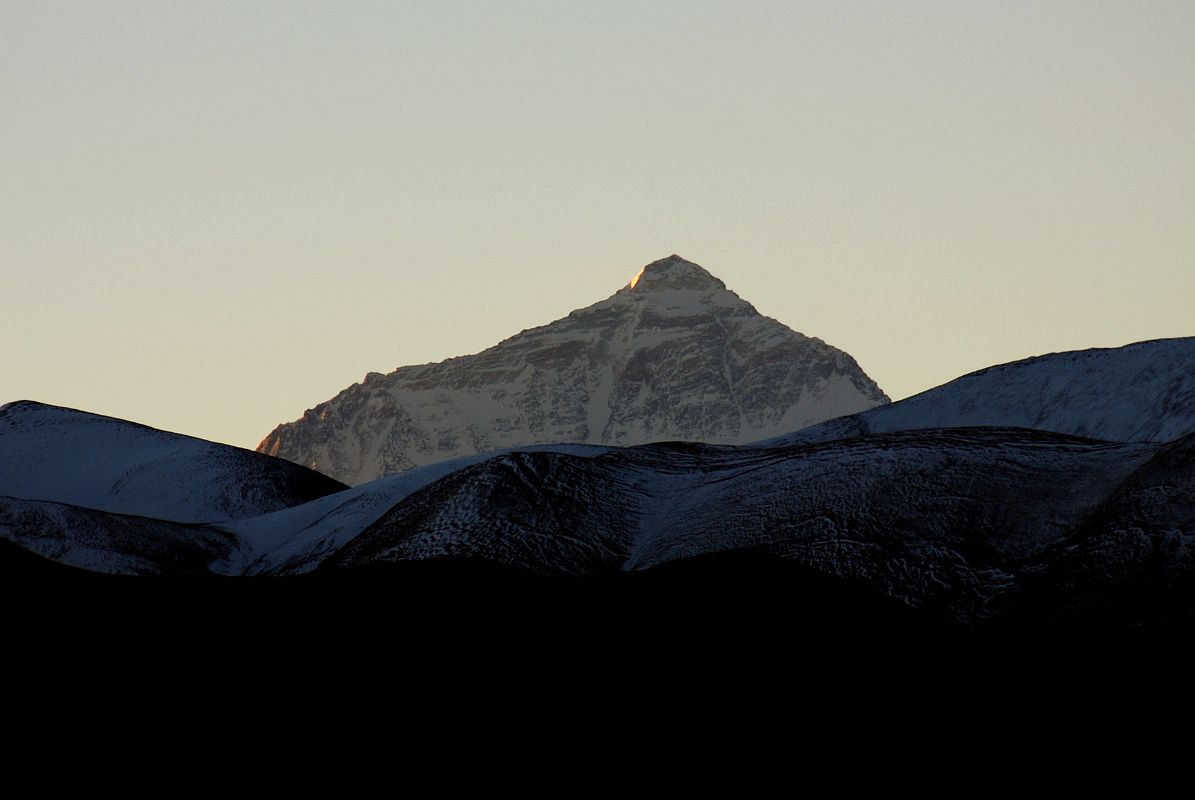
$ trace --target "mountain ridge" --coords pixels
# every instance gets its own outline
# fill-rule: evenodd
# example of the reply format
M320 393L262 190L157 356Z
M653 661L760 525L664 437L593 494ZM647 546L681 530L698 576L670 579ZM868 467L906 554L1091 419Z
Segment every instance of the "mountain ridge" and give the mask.
M0 537L65 562L110 572L243 575L352 572L432 559L491 562L544 575L587 579L654 570L690 559L741 551L792 561L958 622L1096 613L1146 620L1195 610L1195 559L1186 543L1195 531L1195 432L1166 443L1111 441L1078 434L992 424L869 432L849 429L851 417L827 423L830 435L754 446L667 442L624 447L548 444L459 457L309 500L282 492L269 514L248 512L222 522L211 516L210 478L239 498L258 473L238 467L247 461L306 475L302 468L242 450L236 463L190 458L191 440L77 412L20 404L0 413L0 518ZM1142 397L1186 397L1188 340L1166 340L1133 347L1044 357L964 382L991 406L958 404L976 419L1009 407L1023 420L1054 413L1059 420L1142 420ZM1152 430L1185 429L1192 411L1185 403L1166 401L1146 415ZM37 473L54 478L53 504L20 491L22 480ZM119 514L73 507L118 486ZM1004 395L982 381L992 374ZM179 525L191 519L214 520L202 525ZM12 425L23 414L33 426ZM1107 598L1124 597L1123 609Z
M829 420L773 439L756 442L759 446L831 440L874 433L949 427L1000 426L1023 427L1109 441L1170 442L1195 431L1195 336L1148 340L1115 347L1049 353L980 369L908 398L883 406Z
M111 513L152 517L180 523L217 522L255 516L311 500L346 488L335 480L294 464L251 451L108 416L23 399L0 406L0 494L26 500L62 503Z

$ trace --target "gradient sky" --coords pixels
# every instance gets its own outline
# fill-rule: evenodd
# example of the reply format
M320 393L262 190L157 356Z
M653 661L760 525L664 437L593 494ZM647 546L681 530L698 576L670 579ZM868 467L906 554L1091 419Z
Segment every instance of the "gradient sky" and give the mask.
M103 413L250 448L274 427L374 371L469 353L609 296L648 262L675 252L701 264L764 313L849 352L896 399L991 364L1040 353L1195 333L1195 5L1190 2L692 2L82 3L0 2L0 402L28 398Z

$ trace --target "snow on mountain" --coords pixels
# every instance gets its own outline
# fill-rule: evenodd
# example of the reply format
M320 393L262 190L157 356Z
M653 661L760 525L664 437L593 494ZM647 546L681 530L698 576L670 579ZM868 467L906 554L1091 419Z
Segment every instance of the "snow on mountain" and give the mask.
M352 488L278 459L76 411L26 402L0 406L0 536L43 556L88 569L125 573L291 574L448 557L490 562L546 575L609 575L742 550L782 558L958 620L1061 615L1113 607L1136 620L1195 611L1195 420L1195 338L1045 356L981 371L900 403L836 419L754 447L672 442L626 447L587 444L514 446L425 465ZM697 266L671 259L648 266L636 281L611 299L474 356L371 379L368 403L403 402L437 424L452 425L464 418L426 409L482 408L477 398L503 384L512 407L539 420L542 435L561 429L630 440L673 424L740 433L787 418L821 387L841 400L847 383L862 393L848 357L761 317ZM369 420L356 442L393 466L409 440L391 416L351 414L355 387L320 411L322 436ZM610 371L603 413L580 395L567 402L529 388L549 386L548 372L583 388L598 362ZM735 410L721 428L703 409L729 406L699 376L726 369L722 390L735 392ZM518 433L497 424L494 435L471 438L471 448ZM443 430L434 435L443 449L463 448ZM791 398L783 413L758 398ZM556 399L552 416L534 410L544 398ZM750 388L766 376L782 389Z
M1105 616L1156 621L1166 618L1181 620L1187 630L1195 613L1195 433L1163 446L1084 521L1051 558L1045 558L1035 586L1031 584L1032 614L1041 615L1044 609L1053 616L1067 616L1077 610L1099 609Z
M902 401L829 421L765 442L760 445L826 441L872 433L947 427L1006 426L1032 428L1109 441L1170 441L1195 431L1195 337L1140 342L1114 349L1093 349L1044 355L981 370Z
M310 571L410 494L439 479L472 465L502 454L488 452L428 465L377 480L294 507L256 517L223 524L220 528L236 536L241 546L235 557L217 568L222 572L256 574L297 574ZM611 448L586 445L543 445L524 448L523 452L555 452L585 458L609 452Z
M647 265L631 283L607 299L543 327L526 330L481 353L420 366L403 367L387 375L376 373L268 435L258 449L314 468L355 485L422 465L487 451L554 442L624 445L675 439L737 444L789 432L829 418L873 408L888 399L848 354L763 316L701 267L675 255Z
M246 450L159 430L117 419L26 400L0 406L0 496L55 502L121 514L143 516L184 523L223 521L258 515L303 503L346 487L336 481L283 460Z
M44 557L66 564L98 572L117 574L204 574L211 570L213 563L229 559L236 547L235 536L207 526L192 525L102 511L65 504L0 496L0 536Z
M446 557L489 562L547 575L593 576L645 570L715 554L750 552L785 559L956 620L971 621L1014 614L1070 614L1127 595L1138 618L1150 619L1164 607L1195 608L1195 558L1185 541L1195 534L1193 435L1172 443L1111 443L1019 428L954 428L869 435L821 443L763 447L668 443L622 448L576 445L537 446L430 465L259 516L214 524L185 524L40 500L0 497L0 536L48 558L94 570L130 574L163 573L277 574L341 572L363 566ZM1159 591L1178 602L1154 603Z
M492 560L542 573L583 575L641 569L708 553L761 549L838 576L861 581L914 605L936 607L956 619L973 620L997 614L1027 581L1023 567L1066 540L1108 497L1159 449L1157 445L1104 443L1021 429L967 429L888 434L817 445L765 449L651 444L583 459L556 453L512 453L460 470L408 496L328 560L324 569L446 556Z

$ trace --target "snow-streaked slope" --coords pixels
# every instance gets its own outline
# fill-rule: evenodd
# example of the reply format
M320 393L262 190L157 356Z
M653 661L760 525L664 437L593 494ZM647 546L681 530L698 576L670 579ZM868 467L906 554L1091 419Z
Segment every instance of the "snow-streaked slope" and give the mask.
M1111 444L1019 429L969 429L882 435L820 445L762 449L674 445L630 448L587 459L552 453L513 453L461 470L409 496L327 561L326 568L448 556L489 559L545 573L586 574L645 568L697 555L739 549L763 549L832 574L863 581L914 605L938 607L959 620L982 618L998 612L1023 583L1022 566L1062 542L1158 448L1147 444Z
M1043 608L1052 615L1067 617L1079 610L1099 610L1101 616L1135 620L1181 620L1188 630L1195 617L1195 433L1162 447L1126 481L1053 553L1042 559L1042 572L1037 582L1032 612L1041 615Z
M223 521L254 516L299 504L345 488L342 484L298 465L250 451L164 431L113 418L29 401L20 401L0 406L0 495L69 504L82 507L186 523Z
M353 485L414 467L481 452L554 442L624 445L665 440L743 443L788 432L826 419L887 403L887 398L849 355L762 315L698 265L674 256L647 265L634 282L609 298L545 326L527 330L483 352L428 365L403 367L387 375L375 373L291 423L281 425L262 442L258 450L310 466Z
M1032 428L1110 441L1171 441L1195 431L1195 337L1139 342L1119 348L1086 350L1051 354L983 369L908 399L816 425L762 444L828 441L866 434L942 427L1009 426Z
M205 525L192 525L102 511L65 504L0 496L0 536L40 555L62 563L98 572L118 574L201 574L209 572L213 562L229 559L237 543L232 535Z
M1156 586L1181 596L1195 578L1188 538L1195 535L1195 435L1169 444L1103 442L1026 429L959 428L872 435L824 443L757 448L676 443L612 449L582 445L546 446L438 464L350 489L275 513L218 525L187 525L26 499L0 499L0 536L58 561L102 571L128 573L282 574L441 558L478 559L549 575L598 575L645 570L712 554L751 551L784 558L958 620L970 621L1019 612L1093 607L1121 591L1152 597Z
M291 508L219 526L237 537L241 547L230 561L217 567L220 572L258 574L295 574L309 571L361 532L408 495L439 479L477 463L501 455L497 452L463 457L421 467L374 481ZM529 452L552 452L588 457L608 452L611 448L588 445L543 445L524 449Z

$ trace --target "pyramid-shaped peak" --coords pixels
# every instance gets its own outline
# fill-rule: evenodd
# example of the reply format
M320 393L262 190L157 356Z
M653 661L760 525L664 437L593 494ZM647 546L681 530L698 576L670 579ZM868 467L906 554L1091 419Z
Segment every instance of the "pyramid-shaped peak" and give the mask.
M700 266L678 255L674 254L648 264L630 281L629 288L635 291L649 291L661 289L684 289L697 290L726 289L725 284Z
M888 399L848 355L761 314L702 267L675 254L646 264L635 278L608 297L551 323L522 331L477 354L408 367L354 385L269 434L258 450L310 466L355 485L428 464L505 449L564 442L626 446L671 439L736 445L777 436L832 418L857 413Z

